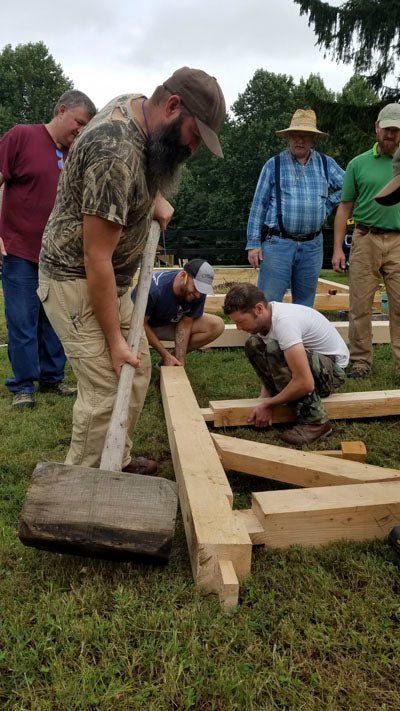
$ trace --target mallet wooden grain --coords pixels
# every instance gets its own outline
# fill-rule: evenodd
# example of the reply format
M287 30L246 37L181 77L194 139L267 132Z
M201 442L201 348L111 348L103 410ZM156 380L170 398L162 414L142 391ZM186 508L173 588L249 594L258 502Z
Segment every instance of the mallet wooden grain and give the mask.
M116 398L99 469L53 463L39 463L33 473L20 517L19 534L21 541L27 545L58 551L91 556L125 560L150 559L155 562L167 560L171 548L177 508L177 483L165 479L121 472L126 433L129 401L135 369L126 363L122 369ZM160 232L158 223L153 222L143 257L137 295L128 338L134 356L137 355L143 324L155 254Z

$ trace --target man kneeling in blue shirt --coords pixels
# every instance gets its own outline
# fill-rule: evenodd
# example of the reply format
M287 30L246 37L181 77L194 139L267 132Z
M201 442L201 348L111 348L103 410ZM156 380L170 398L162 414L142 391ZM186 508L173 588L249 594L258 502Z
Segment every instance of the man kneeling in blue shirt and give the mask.
M214 294L212 286L214 271L210 264L202 259L194 259L187 263L182 271L157 272L153 274L149 294L144 325L148 342L162 357L157 365L172 366L184 366L186 354L215 340L224 331L224 322L220 317L204 313L206 294ZM160 341L175 341L175 347L171 354ZM132 301L136 296L136 287L132 294Z

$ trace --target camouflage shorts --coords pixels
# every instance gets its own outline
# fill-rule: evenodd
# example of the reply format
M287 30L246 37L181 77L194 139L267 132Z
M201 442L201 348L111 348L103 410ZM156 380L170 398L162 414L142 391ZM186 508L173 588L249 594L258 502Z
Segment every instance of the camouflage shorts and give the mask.
M299 422L308 424L317 423L322 423L328 420L328 416L320 399L329 395L343 384L345 380L345 372L331 357L306 350L307 356L316 387L313 391L294 403ZM260 379L272 396L282 391L292 378L292 374L286 362L283 351L279 347L278 341L272 340L266 344L259 336L250 336L245 345L245 352Z

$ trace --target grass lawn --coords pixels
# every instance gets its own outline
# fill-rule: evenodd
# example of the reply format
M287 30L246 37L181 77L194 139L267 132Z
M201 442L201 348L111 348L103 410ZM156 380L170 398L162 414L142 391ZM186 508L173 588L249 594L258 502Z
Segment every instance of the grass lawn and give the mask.
M69 445L72 403L47 394L38 395L35 411L17 413L11 408L11 396L2 383L11 372L5 347L0 349L0 467L1 478L0 619L0 708L15 711L130 710L162 711L194 709L201 711L398 711L400 707L400 582L399 569L400 559L385 541L334 544L319 550L296 547L282 551L253 550L252 575L241 584L240 605L232 614L222 614L217 598L197 590L193 584L182 521L179 516L170 564L161 568L120 564L49 553L21 546L17 534L18 517L32 471L38 461L62 461ZM189 355L187 372L200 405L207 406L209 399L252 397L258 395L258 382L240 349L229 349ZM367 444L369 463L400 468L400 419L393 417L379 420L334 421L332 436L313 449L337 448L344 439L362 439ZM159 373L154 371L146 403L133 443L136 453L157 456L163 477L174 477L159 391ZM375 348L372 376L362 383L348 381L345 390L398 388L389 345ZM230 472L236 507L248 507L251 492L285 485ZM245 427L226 433L277 444L277 427L263 432ZM1 303L0 344L7 342ZM67 370L67 381L73 383L73 375Z

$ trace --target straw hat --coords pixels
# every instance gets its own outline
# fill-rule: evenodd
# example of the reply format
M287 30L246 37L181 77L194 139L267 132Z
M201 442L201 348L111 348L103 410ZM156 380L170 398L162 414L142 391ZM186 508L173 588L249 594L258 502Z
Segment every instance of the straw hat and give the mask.
M317 129L316 122L316 113L311 109L306 110L302 109L297 109L293 116L290 125L288 128L274 132L279 136L286 137L287 132L294 131L300 131L313 133L326 136L327 134Z
M375 196L375 200L379 203L386 206L392 206L400 202L400 147L394 155L392 164L393 170L393 179Z

